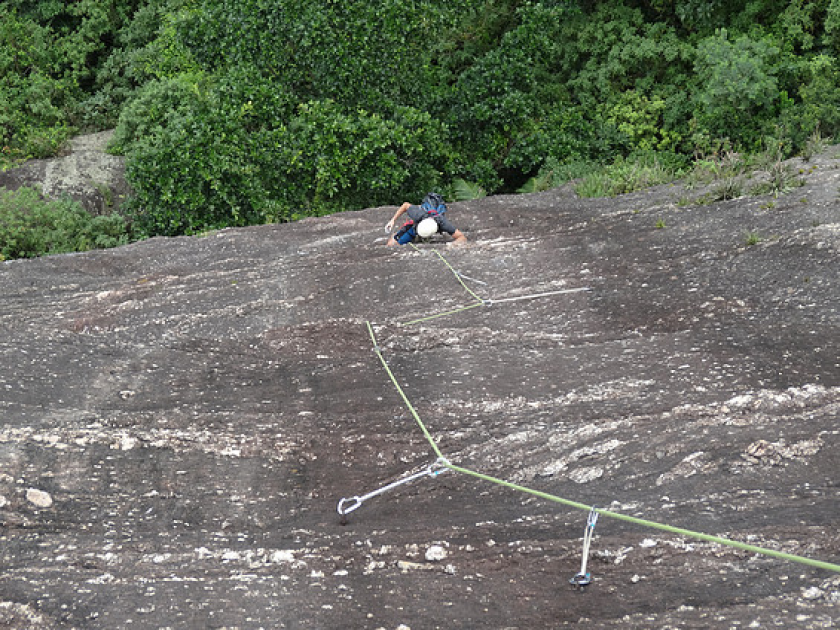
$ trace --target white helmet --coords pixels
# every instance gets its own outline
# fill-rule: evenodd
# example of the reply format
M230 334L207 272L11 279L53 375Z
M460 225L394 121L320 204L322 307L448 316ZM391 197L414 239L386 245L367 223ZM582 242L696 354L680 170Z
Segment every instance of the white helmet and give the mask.
M433 235L438 232L438 225L434 218L430 217L427 217L420 222L417 227L417 233L420 237L425 238L431 237Z

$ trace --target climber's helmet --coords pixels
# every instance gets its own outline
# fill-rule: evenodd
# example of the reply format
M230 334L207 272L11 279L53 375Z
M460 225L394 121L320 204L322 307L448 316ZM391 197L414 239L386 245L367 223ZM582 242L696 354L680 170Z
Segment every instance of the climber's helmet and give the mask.
M427 217L420 222L417 227L417 233L422 238L429 238L438 232L438 225L434 218L430 217Z

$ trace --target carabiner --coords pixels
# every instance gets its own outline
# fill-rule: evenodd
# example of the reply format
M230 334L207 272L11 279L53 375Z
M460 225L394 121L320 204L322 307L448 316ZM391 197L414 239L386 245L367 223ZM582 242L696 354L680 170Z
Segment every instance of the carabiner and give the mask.
M590 584L591 582L591 575L588 571L587 573L578 573L572 578L569 581L571 585L581 588Z
M362 505L362 500L359 496L355 496L350 498L342 498L339 502L337 506L337 512L343 516L350 513L358 508ZM345 503L350 503L349 507L344 507Z

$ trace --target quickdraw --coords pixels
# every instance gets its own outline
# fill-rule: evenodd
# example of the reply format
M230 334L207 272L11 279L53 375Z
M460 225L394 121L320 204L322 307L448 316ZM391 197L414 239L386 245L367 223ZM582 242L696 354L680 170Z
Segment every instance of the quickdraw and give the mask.
M580 571L569 580L570 584L579 588L583 588L591 583L591 575L587 570L587 563L589 554L589 550L595 527L598 517L598 513L593 506L590 511L584 533L583 544L582 561Z
M342 519L342 524L346 524L346 516L351 512L359 508L367 500L400 486L420 478L427 476L434 477L446 471L448 462L444 458L440 458L423 470L405 477L361 496L355 496L347 498L343 498L338 502L337 511Z

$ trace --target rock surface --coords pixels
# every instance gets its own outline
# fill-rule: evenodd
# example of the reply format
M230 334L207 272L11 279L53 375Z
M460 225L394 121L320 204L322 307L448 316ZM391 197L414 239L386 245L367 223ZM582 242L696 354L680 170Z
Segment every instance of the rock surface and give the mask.
M125 178L125 158L108 154L105 149L113 134L113 130L75 137L69 141L66 153L60 157L28 161L19 167L5 171L0 171L0 187L15 190L23 186L38 187L45 197L52 199L67 197L79 202L93 215L108 214L118 210L131 189Z
M362 496L428 468L436 457L377 357L365 322L371 322L382 354L444 455L454 464L587 505L833 563L839 562L840 430L840 201L840 149L834 147L801 168L807 184L775 199L762 197L681 207L682 187L665 186L613 199L581 200L566 190L453 204L450 217L471 239L470 248L447 248L441 242L394 250L385 248L382 228L394 208L381 208L282 225L221 231L201 238L154 239L113 250L0 263L3 300L0 387L0 628L560 628L825 628L840 623L840 575L605 517L597 521L589 559L592 583L581 591L568 583L580 568L587 513L453 471L415 479L364 501L341 525L337 501ZM445 263L462 273L470 290L494 303L414 324L406 322L476 303ZM507 298L581 287L590 291L502 302Z

